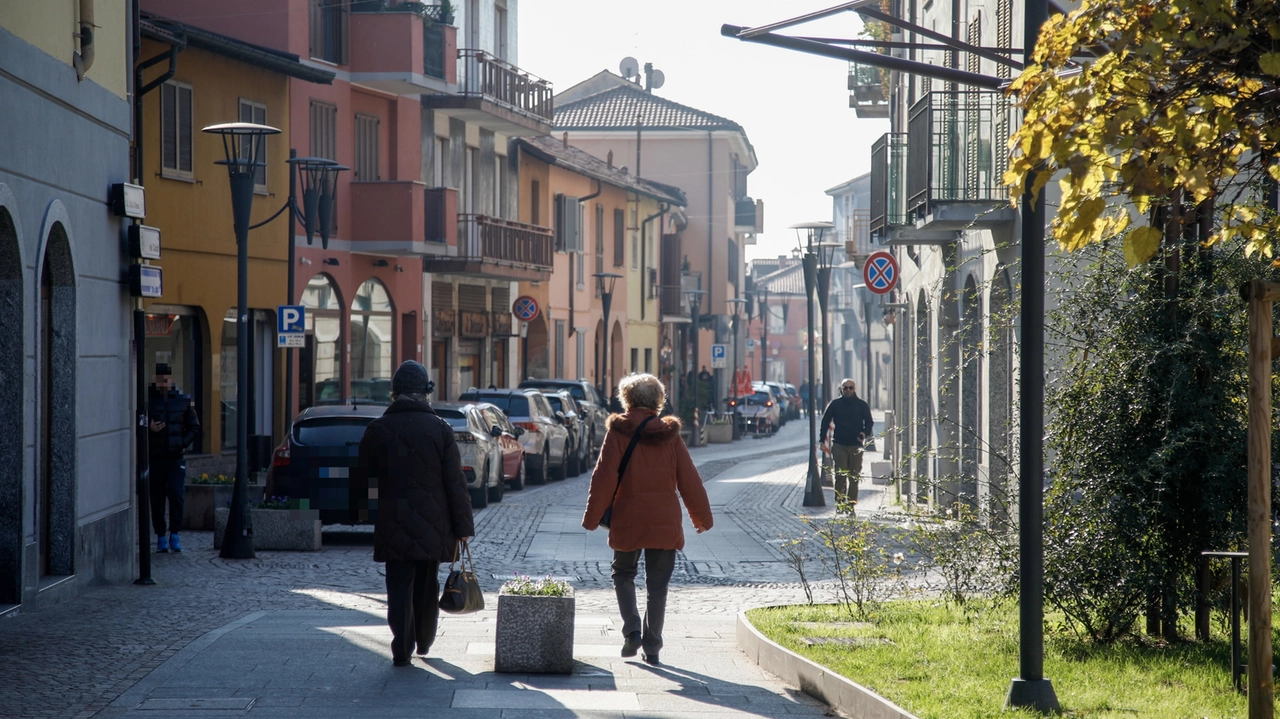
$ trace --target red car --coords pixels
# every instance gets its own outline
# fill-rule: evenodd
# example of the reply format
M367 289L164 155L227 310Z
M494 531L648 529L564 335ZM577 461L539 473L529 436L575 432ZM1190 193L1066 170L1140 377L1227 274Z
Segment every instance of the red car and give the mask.
M477 407L490 428L497 427L501 432L495 437L501 448L503 460L503 476L509 488L513 490L523 489L525 482L525 471L523 445L518 438L525 430L514 426L503 412L494 405L486 403L477 403Z

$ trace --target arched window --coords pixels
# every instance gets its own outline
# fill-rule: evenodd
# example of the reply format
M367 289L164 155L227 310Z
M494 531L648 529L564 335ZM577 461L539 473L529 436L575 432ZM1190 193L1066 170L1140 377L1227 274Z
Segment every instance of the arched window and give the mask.
M377 401L390 401L390 384L392 372L392 346L393 309L388 292L379 280L370 278L361 285L351 303L350 334L351 357L350 361L351 387L350 397L358 399L369 399Z
M339 403L342 399L341 366L340 358L342 307L334 282L326 275L318 274L309 281L302 294L302 303L306 309L306 344L300 353L299 364L299 408L304 409L311 406Z

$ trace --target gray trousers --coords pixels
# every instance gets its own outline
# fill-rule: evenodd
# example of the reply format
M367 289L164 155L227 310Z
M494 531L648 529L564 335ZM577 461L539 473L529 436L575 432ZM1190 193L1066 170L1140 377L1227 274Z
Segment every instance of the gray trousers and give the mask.
M612 578L620 613L623 619L623 635L628 636L635 632L642 632L642 647L645 654L655 657L663 645L662 634L669 583L674 570L676 550L656 549L645 549L628 552L615 551L612 563ZM644 551L647 598L646 610L642 620L638 609L635 583L641 551Z

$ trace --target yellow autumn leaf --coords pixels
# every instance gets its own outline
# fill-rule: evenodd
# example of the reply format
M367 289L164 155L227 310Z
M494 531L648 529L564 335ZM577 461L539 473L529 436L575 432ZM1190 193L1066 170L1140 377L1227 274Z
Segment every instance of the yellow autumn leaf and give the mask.
M1123 250L1127 264L1131 268L1150 260L1158 251L1163 234L1161 230L1155 227L1145 226L1134 229L1123 240Z
M1280 77L1280 52L1269 52L1262 54L1259 58L1259 68L1266 74L1275 77Z

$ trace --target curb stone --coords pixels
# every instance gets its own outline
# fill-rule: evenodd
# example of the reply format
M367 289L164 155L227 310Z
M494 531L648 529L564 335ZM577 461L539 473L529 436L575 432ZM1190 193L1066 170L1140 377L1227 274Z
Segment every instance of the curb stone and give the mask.
M919 718L870 690L822 666L787 649L767 638L752 625L744 612L737 613L736 634L738 646L755 663L780 679L845 714L863 719L917 719Z

